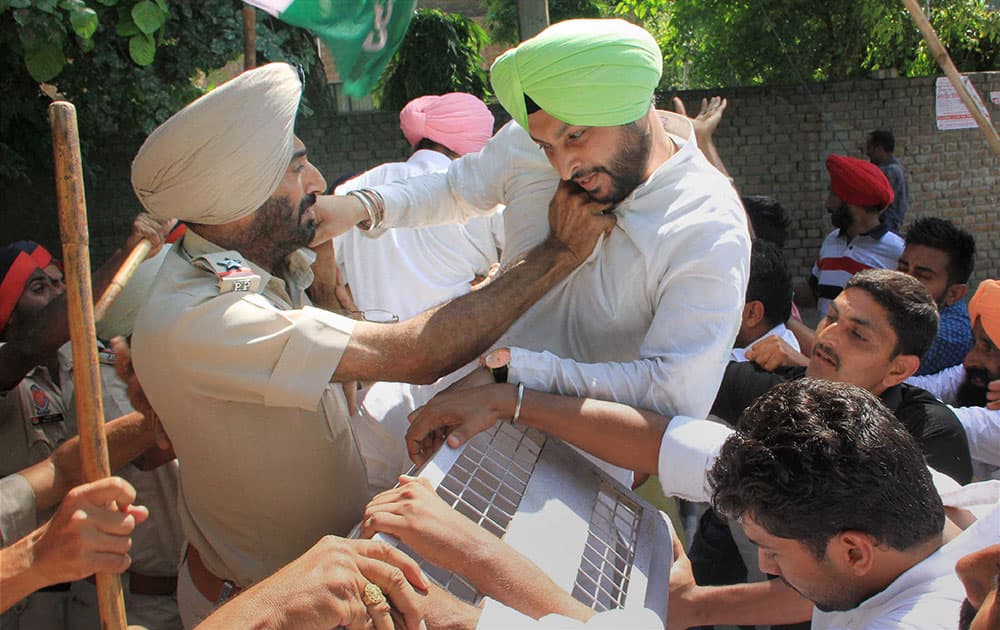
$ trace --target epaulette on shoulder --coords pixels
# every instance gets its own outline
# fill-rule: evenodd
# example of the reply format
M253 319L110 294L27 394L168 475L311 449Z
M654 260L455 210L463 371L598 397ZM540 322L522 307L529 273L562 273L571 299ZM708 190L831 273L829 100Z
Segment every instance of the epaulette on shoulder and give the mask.
M261 278L243 258L239 252L233 251L224 251L215 253L205 254L194 259L193 264L216 275L220 293L237 292L258 292L261 287Z

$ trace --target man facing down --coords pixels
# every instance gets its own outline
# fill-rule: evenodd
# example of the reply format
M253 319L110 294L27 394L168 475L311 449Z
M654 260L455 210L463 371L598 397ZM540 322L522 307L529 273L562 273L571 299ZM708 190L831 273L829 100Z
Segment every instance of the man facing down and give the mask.
M188 628L227 595L261 579L304 552L325 534L345 534L359 519L368 496L365 467L349 422L348 402L338 382L361 380L431 381L475 358L527 307L589 255L598 238L614 224L613 218L601 215L602 207L561 189L552 202L553 234L507 273L484 289L397 324L358 322L310 305L333 306L333 265L309 268L316 255L303 248L315 239L314 199L327 186L293 129L302 89L295 70L286 64L269 64L248 72L205 95L169 119L149 136L132 163L132 183L138 197L151 214L181 218L190 229L167 257L134 327L134 368L173 443L181 471L178 508L189 547L179 574L178 597L183 621ZM348 587L347 596L360 603L366 578L358 576Z
M839 628L955 628L964 594L953 572L956 560L978 548L979 540L972 532L948 543L956 532L945 528L945 511L916 441L875 396L851 385L807 379L777 386L750 407L741 420L741 428L723 446L709 476L715 508L732 518L739 519L748 538L757 545L761 571L777 576L815 604L811 627L815 630ZM997 528L995 515L975 528Z

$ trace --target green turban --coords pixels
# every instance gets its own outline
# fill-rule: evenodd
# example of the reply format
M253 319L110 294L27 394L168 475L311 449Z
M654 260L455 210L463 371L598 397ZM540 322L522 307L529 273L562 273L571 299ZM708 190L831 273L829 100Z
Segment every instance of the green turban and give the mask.
M566 124L590 126L613 126L631 123L644 115L649 109L653 92L662 74L662 54L657 43L646 30L619 19L575 19L557 23L499 57L491 67L491 81L494 91L502 105L523 128L528 129L525 95L529 97L545 112Z

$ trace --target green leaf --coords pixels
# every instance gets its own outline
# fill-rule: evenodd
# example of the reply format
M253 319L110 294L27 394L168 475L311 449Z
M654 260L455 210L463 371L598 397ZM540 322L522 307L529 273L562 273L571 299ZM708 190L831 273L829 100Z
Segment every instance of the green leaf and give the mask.
M95 43L93 38L88 38L79 40L79 45L82 51L86 53L89 53L93 51L95 47Z
M146 34L152 34L161 27L165 20L165 15L155 3L149 0L142 0L133 7L131 13L132 19L139 30Z
M140 33L131 37L129 41L129 50L130 56L135 63L140 66L147 66L153 63L155 58L156 48L155 42L152 37L144 33Z
M103 5L106 6L114 6L118 4L118 0L97 0L98 3Z
M166 0L155 0L157 5L164 14L169 14L169 7Z
M120 19L116 26L116 34L122 37L130 37L142 33L129 16L124 18Z
M89 8L73 10L70 15L70 22L75 33L84 40L91 38L96 31L99 24L97 13L93 10Z
M43 11L47 13L55 13L58 6L58 0L33 0L35 1L28 4L32 6L32 8Z
M61 48L53 43L47 43L37 48L25 51L24 62L33 79L39 82L49 81L59 75L66 63L66 59Z

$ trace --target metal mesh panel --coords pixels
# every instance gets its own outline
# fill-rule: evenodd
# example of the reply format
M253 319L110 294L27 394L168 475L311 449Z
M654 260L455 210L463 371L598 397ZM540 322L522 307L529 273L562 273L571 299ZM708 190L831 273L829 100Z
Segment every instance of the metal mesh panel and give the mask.
M452 507L498 537L502 537L516 512L546 439L544 435L532 429L499 422L492 430L481 433L472 438L437 488L437 493ZM460 575L438 568L425 561L403 544L398 547L416 559L425 573L458 598L476 604L481 595Z
M587 541L573 590L573 596L580 601L598 611L623 608L628 587L629 575L634 562L642 509L637 503L607 483L602 481L591 516Z

